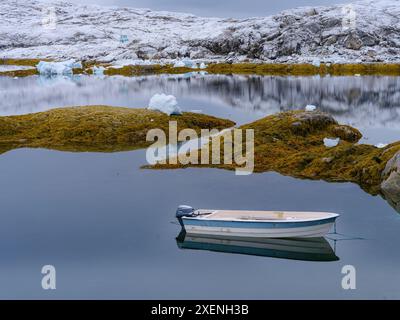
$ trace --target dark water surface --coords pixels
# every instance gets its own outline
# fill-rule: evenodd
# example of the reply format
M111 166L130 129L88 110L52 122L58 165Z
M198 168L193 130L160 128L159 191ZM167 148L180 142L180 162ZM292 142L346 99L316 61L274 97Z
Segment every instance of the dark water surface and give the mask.
M213 169L189 169L173 171L138 170L144 162L144 151L109 154L87 153L71 153L23 149L12 151L0 157L0 199L2 210L0 229L1 270L0 275L0 298L261 298L399 298L400 276L399 271L400 216L380 197L371 197L354 184L336 184L298 180L272 173L237 176L232 172ZM196 207L217 208L289 210L324 210L342 213L336 229L345 235L336 238L364 238L364 240L344 240L336 242L336 254L341 260L330 262L311 262L194 250L179 250L175 240L180 230L174 219L174 211L180 203L187 203ZM51 292L41 289L41 267L48 264L55 265L57 272L57 289ZM348 264L355 265L357 272L357 289L351 292L341 289L342 267Z
M120 298L127 299L180 298L299 299L316 298L400 298L400 251L400 216L380 197L372 197L353 184L340 184L302 180L271 173L236 176L233 172L214 169L190 169L167 171L140 170L145 163L145 150L109 154L95 153L73 153L34 149L19 149L0 155L0 194L1 212L0 235L0 298ZM56 80L49 84L36 77L21 79L0 78L0 91L8 97L0 100L0 114L17 114L42 110L57 106L101 103L137 107L145 105L152 94L161 91L176 95L184 109L201 109L206 113L233 118L241 124L295 105L315 104L336 115L341 120L363 127L370 140L395 139L400 127L398 90L400 86L400 79L387 77L356 78L283 78L198 76L193 79L145 78L137 79L109 78L103 79L87 78ZM181 231L174 218L175 207L183 203L196 207L229 209L330 211L342 214L337 224L338 235L329 235L328 241L338 259L322 262L282 259L282 251L272 250L273 257L179 248L175 239ZM56 266L57 290L46 291L41 288L41 267L48 264ZM357 272L357 290L348 291L341 289L342 269L346 265L353 265Z

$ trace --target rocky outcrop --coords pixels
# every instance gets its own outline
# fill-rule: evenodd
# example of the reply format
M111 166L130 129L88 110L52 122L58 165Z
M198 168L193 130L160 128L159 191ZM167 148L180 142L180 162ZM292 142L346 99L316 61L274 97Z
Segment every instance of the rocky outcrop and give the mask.
M0 117L0 153L16 148L28 147L35 148L39 147L49 149L75 151L110 152L125 150L132 150L146 147L153 143L145 140L149 129L162 129L168 137L169 127L169 121L176 121L179 129L190 128L199 133L201 129L224 129L233 126L235 122L206 115L186 112L179 116L173 115L169 116L161 112L145 109L139 109L102 106L85 106L81 107L70 107L54 109L48 111L24 115Z
M397 0L360 1L345 5L287 10L274 16L244 19L226 19L197 17L189 14L174 13L128 8L112 8L96 6L85 6L63 2L47 2L45 9L41 1L33 0L16 1L10 0L2 0L0 4L0 48L4 57L11 58L19 58L23 57L64 59L71 58L108 62L125 59L161 60L176 59L184 57L231 62L249 60L272 62L310 62L317 58L329 62L398 62L400 54L400 30L399 25L400 7ZM50 7L55 22L53 26L47 26L38 22L47 20L43 16Z
M383 181L381 185L382 192L385 197L390 204L400 213L400 152L397 152L387 163L385 168L382 174Z
M294 177L318 180L349 182L357 183L367 192L374 195L381 194L382 173L388 160L392 157L394 153L400 150L400 144L394 144L384 149L380 149L373 146L357 143L361 137L361 133L355 128L339 124L331 115L318 111L308 112L304 110L278 113L239 127L243 129L254 129L254 172L260 172L275 171L285 175L289 175ZM335 139L340 138L338 146L327 147L324 143L325 138ZM236 164L219 164L212 167L232 170L236 169ZM161 164L154 168L178 168L184 166L172 164L168 165Z

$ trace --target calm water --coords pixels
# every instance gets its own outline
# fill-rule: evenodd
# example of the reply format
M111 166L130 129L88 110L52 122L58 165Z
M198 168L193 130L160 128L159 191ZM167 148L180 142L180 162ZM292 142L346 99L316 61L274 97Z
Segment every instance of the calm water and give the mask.
M256 299L295 298L400 298L400 275L399 270L400 217L382 198L369 196L356 185L300 180L271 173L237 176L232 172L213 169L191 169L168 171L141 170L140 166L146 163L144 150L109 154L56 152L47 150L19 149L0 155L0 201L1 205L0 242L0 298L252 298ZM86 77L48 81L35 77L20 79L0 78L0 90L5 99L0 99L0 113L5 114L18 114L43 110L56 106L91 104L95 103L142 107L154 93L162 91L176 95L184 110L200 109L207 113L233 118L240 124L296 105L315 104L336 115L340 121L359 125L370 141L395 140L400 128L398 91L400 87L399 78L297 78L197 76L193 78L152 77L131 79L115 78L98 79ZM196 207L215 208L334 211L342 214L337 225L338 235L328 236L339 241L328 240L339 260L327 262L317 262L179 248L175 239L181 231L174 218L175 207L183 203ZM41 267L48 264L55 265L57 272L57 290L44 292L41 287ZM357 269L357 289L352 292L341 289L342 267L349 264Z
M364 143L385 143L398 140L400 133L400 77L272 77L204 75L189 74L176 76L118 77L99 78L86 76L49 78L41 77L14 78L0 77L0 115L9 115L43 111L55 107L82 105L102 104L137 108L146 106L153 94L162 92L175 95L182 109L188 111L195 110L221 117L229 118L241 124L253 121L269 114L292 109L302 109L308 104L313 104L335 116L339 122L355 126L364 133Z

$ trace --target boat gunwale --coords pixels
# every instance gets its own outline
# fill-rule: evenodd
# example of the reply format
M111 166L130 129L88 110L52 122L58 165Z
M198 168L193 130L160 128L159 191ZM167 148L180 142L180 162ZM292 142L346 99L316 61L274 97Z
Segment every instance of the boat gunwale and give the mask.
M246 219L224 218L210 218L206 217L212 215L219 211L225 211L242 212L239 210L213 210L199 209L198 211L210 211L210 215L202 215L190 217L186 216L181 218L184 220L190 220L207 221L230 222L239 222L262 223L294 223L309 222L329 220L334 219L336 220L340 215L340 214L329 212L310 212L302 211L304 212L296 211L275 211L278 213L282 212L285 213L315 213L326 214L327 216L322 217L318 218L302 219L258 219ZM254 212L276 212L274 211L251 211Z

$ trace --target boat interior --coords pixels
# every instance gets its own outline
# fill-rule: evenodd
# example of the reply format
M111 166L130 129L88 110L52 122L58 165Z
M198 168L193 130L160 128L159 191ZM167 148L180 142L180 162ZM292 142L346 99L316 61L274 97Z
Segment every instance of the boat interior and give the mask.
M196 216L204 219L221 220L243 220L247 221L251 220L260 221L273 221L310 220L329 218L337 216L336 214L324 212L312 212L280 211L250 211L228 210L212 210L200 209L195 212Z

